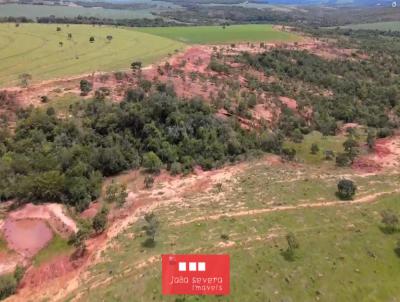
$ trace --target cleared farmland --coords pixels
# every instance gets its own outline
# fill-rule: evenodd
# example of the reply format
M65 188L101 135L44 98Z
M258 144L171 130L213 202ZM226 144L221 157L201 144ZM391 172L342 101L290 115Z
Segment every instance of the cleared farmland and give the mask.
M22 24L18 27L13 24L0 24L0 86L18 84L18 77L26 72L32 76L33 81L49 79L99 71L110 71L128 68L132 61L139 60L146 65L162 58L177 49L181 49L184 45L176 41L157 36L130 30L119 28L82 25L58 25ZM112 41L107 40L107 36L112 36ZM94 42L89 41L90 37L94 37ZM72 38L67 38L70 33Z
M211 44L239 42L285 42L296 41L300 38L297 35L275 29L272 25L259 24L257 25L238 25L222 27L223 26L204 26L182 27L163 27L141 28L136 30L147 33L152 34L171 39L186 43Z

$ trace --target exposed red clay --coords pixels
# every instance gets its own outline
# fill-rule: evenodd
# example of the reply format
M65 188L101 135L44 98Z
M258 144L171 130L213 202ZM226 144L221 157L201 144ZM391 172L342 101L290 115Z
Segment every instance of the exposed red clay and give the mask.
M25 257L31 258L39 251L48 244L48 242L53 238L53 234L49 226L43 220L31 219L23 219L19 220L7 219L4 224L4 235L10 249L14 250Z

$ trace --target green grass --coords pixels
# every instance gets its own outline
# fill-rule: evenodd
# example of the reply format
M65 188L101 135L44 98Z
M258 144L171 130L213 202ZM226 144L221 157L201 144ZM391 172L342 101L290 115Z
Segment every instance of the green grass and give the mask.
M67 240L63 238L56 234L55 234L53 238L50 242L44 249L40 250L33 260L34 266L38 266L43 263L50 261L55 258L62 255L68 254L73 250L73 246L69 245Z
M299 161L304 162L308 164L313 164L318 165L325 161L325 151L329 150L334 151L335 154L343 152L343 143L347 138L344 136L323 136L320 132L314 131L304 136L304 140L300 143L295 143L291 141L286 141L283 146L289 148L294 148L296 151L296 157ZM319 146L319 151L316 155L311 153L311 145L315 143Z
M381 22L373 23L357 24L353 24L344 26L341 28L350 28L355 30L359 29L376 30L385 30L400 31L400 21L395 21L391 22Z
M272 25L239 25L227 26L224 30L222 26L205 26L177 27L141 28L135 29L135 30L156 35L186 43L193 44L218 44L238 42L281 42L296 41L300 38L294 34L292 34L274 29Z
M82 97L72 93L66 93L66 94L60 97L50 98L50 100L46 105L46 107L50 107L55 108L56 112L66 114L68 111L71 105L75 104L81 101L82 101Z
M255 162L250 168L231 181L223 183L223 196L217 193L201 193L187 197L182 204L169 204L158 207L154 212L161 223L156 247L152 249L143 248L142 221L134 224L112 241L111 247L103 253L102 261L92 267L89 280L68 298L82 294L80 301L177 301L175 297L161 296L161 273L159 255L165 253L228 253L231 257L231 297L184 297L184 301L273 301L397 301L400 276L399 260L394 251L399 234L387 235L380 230L380 211L389 208L400 214L400 194L383 196L374 203L290 210L232 217L222 216L218 219L193 222L182 225L174 224L180 221L188 221L195 217L206 218L217 213L227 213L273 206L262 201L290 199L292 204L325 200L334 201L337 180L352 171L347 169L330 170L319 167L300 167L292 170L289 166L269 166L262 162ZM370 193L396 189L400 175L352 176L359 187L358 198ZM290 231L294 232L301 246L293 262L285 260L281 253L286 247L285 235ZM221 234L228 234L232 246L222 246ZM156 261L143 266L142 262L155 257ZM300 185L307 179L316 183ZM303 192L311 193L303 200ZM111 276L111 280L101 283Z
M93 72L98 71L110 71L129 68L131 62L137 60L141 61L145 64L153 63L171 53L176 49L182 49L183 44L172 40L131 30L111 27L95 27L87 25L65 25L21 24L19 28L12 24L0 24L0 86L19 83L18 78L19 74L27 73L32 75L33 81L37 81ZM106 35L112 35L114 40L107 42ZM95 43L88 42L91 36L95 37ZM68 32L72 34L72 41L67 38ZM62 31L56 32L57 26L61 27ZM58 42L64 42L61 48Z
M38 17L47 17L52 15L58 17L67 17L72 18L80 16L91 17L117 19L150 18L154 18L153 12L161 12L167 10L166 5L155 8L141 9L116 9L94 8L90 8L66 6L42 5L21 4L12 3L8 4L0 4L0 17L19 17L24 16L28 18L34 19ZM170 3L169 3L170 6L175 6Z

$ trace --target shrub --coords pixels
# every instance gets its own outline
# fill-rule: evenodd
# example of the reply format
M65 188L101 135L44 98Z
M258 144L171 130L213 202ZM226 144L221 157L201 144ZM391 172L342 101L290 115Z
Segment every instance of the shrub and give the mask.
M310 150L312 155L313 153L314 155L318 153L319 152L319 148L317 144L315 143L314 142L311 146Z
M0 276L0 300L2 300L8 297L16 292L17 286L17 281L14 277L13 275L2 275L4 276Z
M92 222L92 226L94 230L97 234L104 232L105 228L106 228L108 211L107 207L103 206L101 210L95 215Z
M338 188L337 195L343 200L349 200L353 198L356 192L357 188L353 181L345 179L343 179L339 181L337 187Z
M158 156L153 152L152 151L145 154L144 153L143 160L143 165L147 170L148 172L155 173L159 173L162 166L162 163Z

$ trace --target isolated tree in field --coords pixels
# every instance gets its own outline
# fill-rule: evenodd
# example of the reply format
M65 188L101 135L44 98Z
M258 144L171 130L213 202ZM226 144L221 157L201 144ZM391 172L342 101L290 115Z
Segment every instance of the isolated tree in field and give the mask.
M92 35L89 39L90 44L91 43L94 43L95 41L95 39Z
M113 180L110 185L109 184L106 188L106 193L104 198L107 203L116 203L118 207L122 206L125 202L128 195L127 190L127 188L125 184L121 184Z
M399 219L398 217L393 211L389 210L385 210L381 212L382 221L381 219L381 221L384 226L384 230L388 233L394 233L398 228L399 223Z
M336 165L339 167L345 167L351 165L352 161L350 157L347 153L339 153L336 157Z
M81 95L84 96L88 95L88 94L92 89L92 84L87 80L82 80L81 79L80 84Z
M92 226L95 232L98 234L102 233L105 230L107 222L107 216L109 211L108 210L106 206L103 206L101 210L95 215L92 222Z
M107 35L106 39L107 39L109 43L112 41L113 37L112 35Z
M57 32L61 31L61 27L57 27L56 30Z
M141 71L142 66L142 62L138 61L134 61L136 62L132 62L131 65L131 69L133 73L133 74L140 73Z
M145 231L147 237L145 241L143 242L143 246L148 247L154 247L155 245L155 237L157 233L159 225L159 222L156 217L154 213L147 213L149 214L145 214L144 219L146 223L146 224L143 228Z
M147 170L148 172L153 173L159 173L162 166L162 162L158 156L153 152L152 151L145 154L144 153L143 160L143 165Z
M295 237L294 233L290 232L285 236L287 243L287 248L284 252L283 255L287 260L292 261L294 260L295 252L298 248L299 250L299 244L296 237Z
M341 200L351 200L354 196L356 192L357 188L353 181L347 179L343 179L339 181L337 187L338 189L337 194Z
M359 153L359 145L357 141L356 141L351 135L343 144L344 149L346 154L348 155L352 163L356 157Z
M27 73L24 73L20 75L19 74L19 78L21 87L25 87L24 88L28 86L30 81L32 80L32 76L31 75Z
M319 152L319 148L317 144L315 143L314 142L311 146L310 150L312 155L313 153L314 155L318 153Z
M68 33L68 40L72 40L72 33Z
M59 43L60 48L61 47L63 47L63 42L61 40Z

